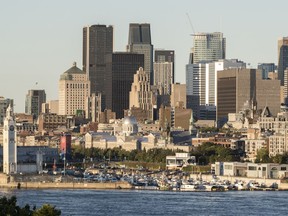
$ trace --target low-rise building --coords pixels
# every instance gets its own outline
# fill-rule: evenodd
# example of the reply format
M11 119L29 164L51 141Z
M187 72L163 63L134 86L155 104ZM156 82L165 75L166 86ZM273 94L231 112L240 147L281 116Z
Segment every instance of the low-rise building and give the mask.
M176 169L184 167L188 165L196 165L196 157L194 156L190 156L190 153L176 153L175 156L166 156L166 168L169 169Z
M251 163L229 162L214 162L216 163L212 165L212 169L216 170L215 171L215 175L224 176L233 176L257 178L267 178L278 179L286 177L288 174L288 164L263 163L261 164L255 163Z

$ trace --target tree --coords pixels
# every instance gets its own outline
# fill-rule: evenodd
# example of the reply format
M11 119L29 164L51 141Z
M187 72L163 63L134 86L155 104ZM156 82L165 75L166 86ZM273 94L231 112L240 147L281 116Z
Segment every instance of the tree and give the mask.
M60 216L61 214L61 210L56 209L55 206L52 206L48 204L44 204L42 207L33 212L33 216Z
M258 150L257 153L255 163L267 163L271 162L271 159L270 159L268 150L266 148L262 148Z
M57 209L53 206L51 206L47 204L43 205L40 209L36 209L35 205L32 210L31 208L30 210L30 206L27 204L22 208L17 205L17 200L16 196L13 196L9 198L5 197L0 198L0 215L7 216L55 216L60 216L62 211Z

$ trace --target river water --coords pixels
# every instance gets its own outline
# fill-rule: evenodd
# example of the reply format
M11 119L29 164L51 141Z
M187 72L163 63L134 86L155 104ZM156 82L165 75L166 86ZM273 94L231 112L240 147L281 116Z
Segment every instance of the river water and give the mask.
M33 206L39 207L46 203L54 205L61 210L63 216L76 215L82 216L91 215L103 216L106 215L128 216L161 215L181 215L185 216L190 215L287 215L288 208L287 203L288 191L238 191L216 192L183 192L161 191L147 191L125 190L22 190L12 190L0 189L0 196L9 196L16 195L18 201L18 205L23 206L26 204Z

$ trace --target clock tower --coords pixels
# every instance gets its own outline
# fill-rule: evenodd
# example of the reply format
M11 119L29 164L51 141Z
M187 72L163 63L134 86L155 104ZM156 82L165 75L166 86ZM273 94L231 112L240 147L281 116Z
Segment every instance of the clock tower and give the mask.
M6 112L6 116L4 120L3 135L3 173L8 174L18 173L17 172L17 154L16 133L16 129L15 124L13 111L10 105L9 106Z

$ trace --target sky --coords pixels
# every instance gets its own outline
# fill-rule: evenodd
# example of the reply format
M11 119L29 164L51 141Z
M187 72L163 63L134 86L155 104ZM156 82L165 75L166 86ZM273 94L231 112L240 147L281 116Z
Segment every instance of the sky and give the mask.
M192 47L192 34L198 32L222 32L226 38L226 59L236 58L250 64L255 69L258 63L277 63L277 41L279 37L288 36L287 14L288 0L273 1L267 0L243 0L239 1L227 0L207 0L203 1L189 0L147 0L143 1L131 0L51 0L47 1L41 0L0 0L1 5L0 10L0 96L14 99L15 112L24 112L25 106L25 96L29 89L44 89L48 100L58 100L58 82L61 74L70 68L75 60L80 70L82 66L82 30L84 26L96 24L114 25L114 51L124 51L128 41L129 23L150 23L151 29L152 43L155 49L170 49L175 50L176 82L185 83L185 66L188 62L190 51ZM188 16L190 17L191 25Z

